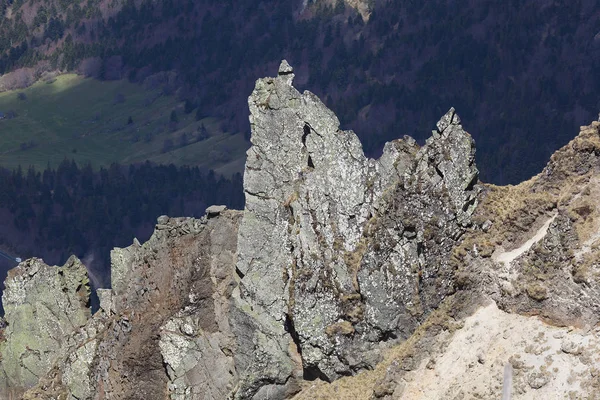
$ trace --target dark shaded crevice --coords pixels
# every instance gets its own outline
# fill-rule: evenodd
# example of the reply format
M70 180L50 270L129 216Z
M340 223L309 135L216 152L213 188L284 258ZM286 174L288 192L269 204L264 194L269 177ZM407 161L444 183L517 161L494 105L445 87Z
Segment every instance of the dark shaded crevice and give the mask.
M302 142L303 146L306 146L306 140L308 135L310 134L311 130L310 126L307 124L305 124L303 129Z
M318 379L331 384L331 380L317 367L319 366L310 366L308 367L304 367L303 370L303 379L309 381L314 381Z
M475 173L472 179L469 183L465 189L465 191L470 191L474 189L474 187L478 181L478 175L479 174Z
M303 128L303 134L301 139L303 147L306 148L306 141L308 136L311 132L311 128L306 122ZM314 163L311 156L309 154L308 158L308 162L307 163L309 168L314 168Z
M163 360L161 360L162 368L167 379L167 381L170 381L169 367L167 363Z
M299 335L295 329L293 321L289 314L285 315L284 327L285 331L289 333L296 347L296 349L299 355L302 356L302 352L301 343ZM303 364L303 380L313 381L317 379L322 380L326 382L332 382L317 366L308 366L308 367Z
M236 266L236 273L240 279L244 279L245 275L246 274L242 273L240 269Z
M394 340L398 338L397 334L395 332L391 331L385 331L380 334L380 340L381 342L385 342L390 340Z
M297 350L300 355L302 354L300 343L300 339L298 334L295 329L293 321L290 316L289 314L285 314L284 328L286 332L288 332L291 336L293 340Z
M244 190L244 193L247 195L256 197L262 199L269 200L274 199L266 194L267 193L259 192L253 193L253 192L246 190Z
M477 200L477 197L473 196L475 197L472 198L468 201L463 204L462 209L463 212L467 212L468 209L473 205L474 205Z
M423 243L421 242L417 242L417 254L419 258L422 254L423 256L424 248Z
M404 226L403 228L402 235L407 238L410 239L412 239L416 237L417 235L416 227L414 226Z
M444 175L438 167L436 164L434 167L436 172L440 177L441 178L443 179L444 177Z

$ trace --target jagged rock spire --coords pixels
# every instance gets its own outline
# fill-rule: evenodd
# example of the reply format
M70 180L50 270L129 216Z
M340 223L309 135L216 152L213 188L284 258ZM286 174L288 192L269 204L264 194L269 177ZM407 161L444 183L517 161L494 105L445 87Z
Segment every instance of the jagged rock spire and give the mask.
M285 80L287 84L292 85L293 80L295 75L293 73L293 69L285 59L281 62L278 73L279 78L280 77L284 77Z
M293 69L287 61L285 59L281 61L281 62L278 73L279 76L286 75L293 73Z
M298 392L301 378L330 380L375 366L380 359L381 342L409 336L454 288L450 253L468 225L477 202L478 188L473 143L453 109L441 119L437 130L422 148L409 137L387 143L379 160L367 158L355 133L341 130L338 118L312 92L299 93L293 86L293 68L282 60L277 77L259 79L249 99L252 147L248 151L244 179L246 201L244 213L211 206L202 220L160 217L150 241L111 252L111 290L101 292L101 309L77 333L69 333L68 350L56 364L61 379L51 384L78 398L89 398L100 390L110 390L113 397L129 398L131 393L143 393L160 400L166 386L172 398L191 399L285 399ZM71 280L86 268L65 272ZM0 349L19 344L12 337ZM13 282L9 281L4 296L11 296ZM37 390L44 391L49 386L42 382ZM10 330L10 303L6 313Z
M294 372L293 354L285 352L273 353L272 349L293 347L301 350L304 374L329 380L362 368L372 367L378 359L378 342L384 337L396 337L408 335L453 287L447 258L453 243L468 224L477 202L477 176L472 139L463 129L453 108L438 122L438 132L421 149L410 137L388 143L381 158L376 160L366 158L355 132L340 130L338 118L313 94L307 91L301 94L291 86L292 68L283 60L277 78L259 79L249 101L253 145L248 152L244 181L246 208L239 235L237 268L243 278L235 299L240 310L252 306L254 326L262 344L258 353L246 354L249 369L262 371L243 377L241 386L246 393L256 393L258 382L287 382ZM278 365L272 370L259 369L258 365ZM441 236L446 239L443 245L433 245Z

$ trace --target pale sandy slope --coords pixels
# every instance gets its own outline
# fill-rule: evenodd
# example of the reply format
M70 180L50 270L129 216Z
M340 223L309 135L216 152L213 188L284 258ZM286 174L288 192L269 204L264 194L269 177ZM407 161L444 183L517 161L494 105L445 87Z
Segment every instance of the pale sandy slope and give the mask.
M600 399L600 328L590 329L560 328L545 324L536 317L527 317L503 312L492 302L464 320L464 326L452 334L444 330L437 336L437 343L429 347L431 353L422 359L417 368L409 372L398 382L394 394L384 398L403 400L498 400L502 398L502 383L505 363L510 362L514 368L512 400ZM354 377L343 378L330 384L318 381L306 385L304 390L293 400L362 400L373 399L373 389L385 375L386 366L372 371L366 371Z
M600 393L591 386L599 383L598 372L600 368L600 328L585 331L569 328L557 328L545 324L535 317L528 317L502 312L493 302L466 319L464 326L450 339L444 352L424 360L419 367L406 376L406 384L401 399L501 399L503 366L510 361L514 368L514 378L513 399L591 399L600 398Z

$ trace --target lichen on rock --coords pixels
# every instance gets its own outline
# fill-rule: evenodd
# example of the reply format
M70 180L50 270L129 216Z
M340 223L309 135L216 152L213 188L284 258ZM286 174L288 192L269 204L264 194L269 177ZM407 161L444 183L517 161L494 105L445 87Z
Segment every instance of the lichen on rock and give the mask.
M19 388L26 389L35 385L40 377L44 376L51 368L56 360L65 355L69 343L74 341L74 336L87 322L90 316L89 299L90 291L86 268L76 257L71 257L62 267L48 266L39 259L30 259L23 262L9 272L2 297L5 314L4 319L6 323L3 333L4 340L0 342L0 394L6 388Z

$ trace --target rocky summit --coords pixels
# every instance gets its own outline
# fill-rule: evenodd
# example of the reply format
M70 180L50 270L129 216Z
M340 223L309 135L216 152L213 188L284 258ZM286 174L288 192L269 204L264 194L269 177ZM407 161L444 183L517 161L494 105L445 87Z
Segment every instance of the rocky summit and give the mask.
M150 240L112 251L111 289L99 289L100 309L91 315L86 267L73 257L62 267L46 266L40 259L26 260L8 274L2 299L6 313L0 325L0 397L32 399L374 399L496 399L509 389L514 399L557 398L594 398L600 391L599 262L600 248L600 122L584 127L578 137L554 155L541 174L517 186L499 187L478 182L473 141L453 108L442 117L423 147L407 136L386 144L379 160L367 158L355 133L340 129L337 117L312 93L293 88L294 69L284 60L276 77L259 79L249 99L252 147L248 151L244 177L245 209L240 212L213 205L202 219L160 217ZM512 384L503 386L503 373L507 362L513 370Z
M375 366L380 357L381 342L409 336L428 313L453 291L450 251L468 225L477 202L477 173L472 139L462 128L457 114L452 109L443 117L429 142L421 148L409 137L388 144L379 160L368 159L363 153L360 142L353 132L340 130L338 118L311 92L300 93L292 86L293 74L285 61L277 78L260 79L249 100L252 144L248 154L244 179L246 206L239 231L237 270L241 282L233 297L233 302L239 310L252 309L252 314L243 315L264 338L248 337L254 345L240 347L246 368L262 372L241 377L240 388L244 397L252 397L266 381L277 389L291 385L290 377L320 378L329 381ZM273 355L273 348L286 349Z

